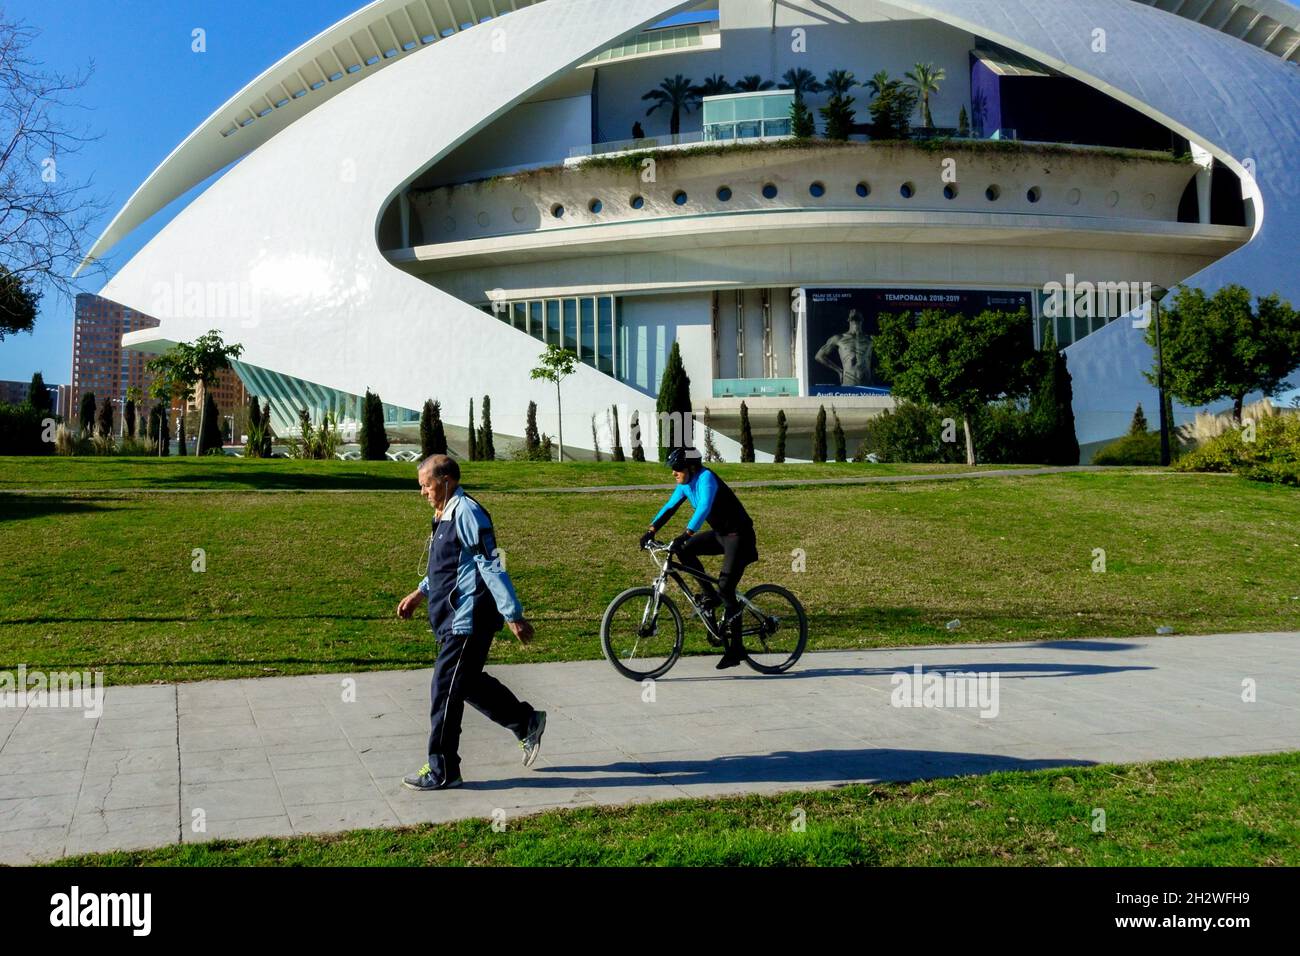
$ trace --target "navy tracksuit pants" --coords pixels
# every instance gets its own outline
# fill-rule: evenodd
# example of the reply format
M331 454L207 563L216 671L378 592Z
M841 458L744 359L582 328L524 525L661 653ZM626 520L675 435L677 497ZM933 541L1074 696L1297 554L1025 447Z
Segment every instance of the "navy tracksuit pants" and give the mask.
M483 672L495 632L480 632L472 635L446 635L441 638L431 686L431 729L428 746L428 761L433 777L441 782L458 779L461 773L458 750L464 706L467 702L490 720L509 729L521 740L526 737L534 708L526 702L521 702L503 683Z

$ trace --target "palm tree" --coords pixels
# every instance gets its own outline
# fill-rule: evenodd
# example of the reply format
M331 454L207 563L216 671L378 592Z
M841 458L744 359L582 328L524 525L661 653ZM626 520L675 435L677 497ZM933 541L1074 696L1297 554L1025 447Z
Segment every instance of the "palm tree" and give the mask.
M782 77L783 86L794 91L796 99L802 100L805 94L816 94L821 92L825 89L812 72L805 68L789 69Z
M693 92L699 97L726 95L735 92L734 86L719 74L709 76L699 85L693 88Z
M854 87L859 85L853 72L839 69L829 71L824 84L824 89L834 97L841 97L845 95Z
M734 92L756 92L765 91L773 88L775 84L769 80L764 80L757 74L747 75L738 82L733 85Z
M943 68L928 64L917 63L912 71L907 72L905 76L917 91L921 99L923 124L925 128L933 128L930 106L930 98L931 94L937 95L939 91L939 84L946 79L946 72Z
M680 119L683 112L689 113L698 103L699 99L691 80L678 73L673 79L665 78L658 87L643 95L642 99L655 101L645 115L649 116L662 107L671 109L670 132L675 136L680 133Z
M873 95L873 97L878 97L884 93L888 88L891 81L887 70L879 70L866 85Z

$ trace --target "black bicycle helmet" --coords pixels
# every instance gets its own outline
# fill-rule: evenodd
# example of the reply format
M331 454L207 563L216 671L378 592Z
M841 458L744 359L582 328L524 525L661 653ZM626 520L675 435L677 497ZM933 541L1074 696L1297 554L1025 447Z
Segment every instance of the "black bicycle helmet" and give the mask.
M691 466L699 463L700 457L698 450L687 447L679 447L671 450L667 458L667 466L674 471L685 471Z

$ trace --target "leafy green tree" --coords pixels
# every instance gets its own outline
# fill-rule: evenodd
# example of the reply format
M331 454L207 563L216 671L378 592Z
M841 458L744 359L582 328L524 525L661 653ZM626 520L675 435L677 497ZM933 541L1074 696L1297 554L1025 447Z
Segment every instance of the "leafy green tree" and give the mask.
M1133 415L1128 433L1130 435L1147 435L1150 431L1149 425L1147 419L1140 403L1136 407Z
M383 404L380 396L367 389L364 398L359 440L361 455L364 460L385 460L390 443L386 434Z
M194 387L198 380L190 347L182 343L172 347L146 364L146 369L154 376L150 385L151 396L166 404L167 412L164 417L170 429L170 412L179 402L182 409L178 434L179 445L178 454L183 455L188 454L184 438L184 406L194 395ZM160 456L164 446L160 445Z
M1245 395L1258 390L1270 398L1292 387L1284 378L1300 365L1300 314L1275 293L1267 297L1258 297L1253 307L1249 291L1239 285L1227 285L1208 297L1203 290L1179 286L1171 308L1163 309L1160 317L1166 391L1185 405L1201 406L1225 399L1232 399L1234 420L1240 424ZM1154 349L1156 342L1156 322L1146 327L1146 340ZM1145 376L1154 386L1158 380L1154 369Z
M564 461L564 452L562 422L561 384L564 379L575 372L579 361L578 356L571 350L563 349L551 343L542 355L537 366L531 370L530 379L547 381L555 384L557 396L557 408L559 461Z
M788 70L781 78L782 88L793 90L796 100L802 100L808 95L815 95L824 91L825 87L810 70L801 67Z
M735 88L721 74L714 74L707 77L702 83L695 87L693 91L698 99L710 96L728 95L735 92Z
M746 403L742 401L740 407L741 431L741 463L753 463L755 459L754 443L751 424Z
M675 136L679 134L682 114L691 112L699 103L699 95L690 79L678 73L675 77L663 79L659 87L648 92L642 96L642 101L653 101L653 105L647 110L646 116L650 116L661 108L671 111L670 124L670 133Z
M0 264L0 342L7 336L33 329L42 295L34 286L28 277L14 273L4 266Z
M537 407L536 402L530 400L526 414L525 441L525 456L527 460L539 460L541 442L536 419Z
M210 390L205 392L204 399L204 406L200 421L200 438L198 454L222 454L222 434L219 410Z
M694 447L691 423L692 405L690 395L690 381L682 362L679 343L674 341L662 374L656 408L659 427L659 461L666 462L669 451L674 447Z
M788 427L787 419L784 410L779 410L777 418L778 432L776 451L774 457L775 463L784 463L786 456L786 443Z
M1080 456L1080 449L1077 441L1073 408L1072 378L1068 370L1066 356L1056 345L1050 322L1045 333L1042 349L1039 356L1040 378L1029 404L1029 429L1039 460L1046 464L1057 465L1078 465Z
M250 458L262 458L262 437L263 421L260 407L256 396L250 396L248 412L248 434L244 449L244 456Z
M468 443L467 456L470 461L474 461L478 460L479 454L479 445L478 434L475 423L474 412L474 403L471 397L469 408L468 427Z
M824 406L819 406L819 410L816 420L813 441L813 461L817 463L825 463L827 459L827 418Z
M113 404L111 398L105 396L99 407L96 425L96 432L99 437L105 439L112 439L114 426Z
M833 97L842 97L847 95L851 89L859 85L853 72L841 69L832 69L828 74L823 84L823 89Z
M633 462L645 462L644 447L639 424L639 411L634 409L631 414L630 421Z
M930 106L931 96L938 96L940 85L946 78L946 69L929 64L916 63L913 70L905 74L912 88L916 90L921 105L923 126L927 129L933 128L933 123Z
M827 139L837 141L847 141L853 130L856 120L856 113L853 107L854 101L853 97L837 94L831 98L829 102L819 110L824 122L825 135Z
M934 310L923 310L915 319L909 314L880 316L880 333L876 336L875 347L881 371L897 396L921 403L954 406L962 416L966 434L967 465L976 464L971 419L988 402L1003 395L1022 395L1033 378L1036 357L1029 332L1029 316L1023 309L1018 312L985 311L974 317Z
M81 436L89 438L92 434L94 429L96 406L95 396L93 392L87 392L82 395L79 410L79 423Z
M873 122L873 139L906 139L912 127L910 118L917 106L918 91L899 80L892 80L886 71L879 71L866 86L874 97L869 106Z
M38 371L33 374L28 392L28 402L38 414L47 414L53 411L49 391L43 380L43 374Z
M482 421L479 433L479 460L495 461L496 457L491 417L490 397L485 395L483 399L482 412Z
M774 82L770 80L765 80L756 74L744 76L741 80L734 84L734 92L758 92L770 90L775 86Z
M219 330L211 330L191 344L183 343L178 347L191 367L192 382L200 387L205 397L217 383L221 373L231 369L231 360L239 358L243 352L243 345L226 345ZM199 443L197 454L202 456L215 447L220 448L220 426L209 428L207 424L208 403L205 399L202 406L199 428ZM214 402L212 408L217 408Z
M626 459L621 440L618 412L617 407L611 407L610 414L610 422L613 439L612 457L615 462L624 462Z

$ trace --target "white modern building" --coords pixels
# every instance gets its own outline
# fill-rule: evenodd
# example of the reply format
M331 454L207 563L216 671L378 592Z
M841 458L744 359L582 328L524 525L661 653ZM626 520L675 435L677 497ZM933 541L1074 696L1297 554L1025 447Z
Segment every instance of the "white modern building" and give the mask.
M1070 358L1080 443L1090 445L1123 433L1136 404L1157 405L1141 373L1153 360L1131 313L1146 303L1104 293L1187 283L1211 290L1232 281L1300 303L1300 175L1300 8L1282 0L838 0L832 4L780 0L376 0L285 57L238 93L165 158L118 214L89 255L98 258L182 193L225 170L105 285L103 296L160 319L161 327L125 335L126 346L153 352L216 328L246 348L237 370L250 391L270 399L278 429L289 430L300 408L350 416L367 388L382 395L394 431L413 424L426 398L440 399L452 444L463 446L469 403L490 394L498 450L523 435L527 402L537 401L541 430L556 435L554 389L528 375L549 342L575 350L582 364L564 386L566 448L590 454L593 416L608 450L608 410L616 409L626 447L631 410L649 422L670 346L680 344L698 417L708 408L724 456L734 459L740 401L748 402L761 452L770 451L778 408L790 417L790 454L804 449L818 406L834 406L850 434L893 402L873 366L869 339L880 313L924 309L1025 308L1036 342L1049 324ZM848 142L790 138L791 71L901 79L919 63L943 70L928 132L886 139L868 114L869 90L851 88L857 114ZM754 91L700 93L677 120L644 97L677 77L695 87L720 77L730 84L757 77ZM1047 292L1054 284L1095 293L1060 315ZM829 94L806 94L815 116Z

